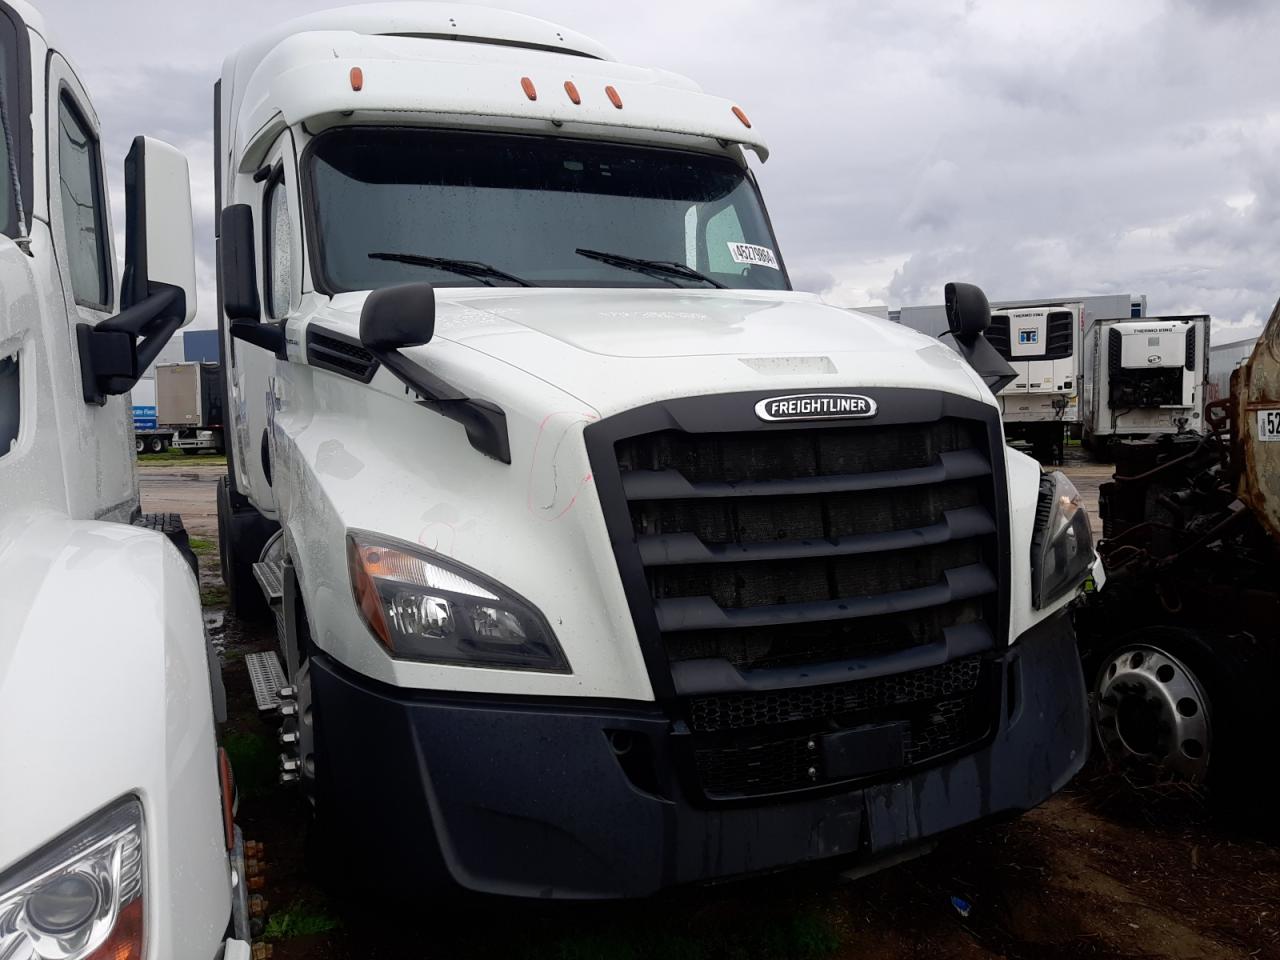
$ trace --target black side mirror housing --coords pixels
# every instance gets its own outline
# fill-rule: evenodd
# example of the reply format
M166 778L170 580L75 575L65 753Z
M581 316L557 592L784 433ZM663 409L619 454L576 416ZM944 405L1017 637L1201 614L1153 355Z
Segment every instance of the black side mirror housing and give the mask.
M945 285L944 300L950 335L955 343L955 348L983 379L993 393L997 393L1017 378L1017 373L983 335L991 324L991 311L988 299L980 287L967 283L952 282Z
M364 303L361 313L359 330L361 343L375 353L422 345L430 341L434 333L436 304L434 290L430 283L420 282L381 288L370 293Z
M122 280L119 313L94 325L79 322L76 331L83 399L88 404L104 405L108 397L128 393L173 334L195 315L195 275L188 165L185 156L168 144L140 136L135 138L125 160L125 267Z
M991 310L989 302L983 290L975 284L952 282L945 285L944 296L946 314L950 332L957 341L971 343L989 328L991 321Z
M254 228L252 208L247 204L233 204L221 212L218 246L218 260L224 313L233 322L240 321L261 322L261 308L257 288Z

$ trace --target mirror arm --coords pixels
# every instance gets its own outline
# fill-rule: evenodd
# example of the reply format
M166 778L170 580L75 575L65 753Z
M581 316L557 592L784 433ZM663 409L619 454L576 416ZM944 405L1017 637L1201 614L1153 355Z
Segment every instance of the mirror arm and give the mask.
M409 389L419 397L417 403L463 425L473 449L504 464L512 463L505 412L497 405L487 401L468 398L454 387L394 349L370 349L375 358Z
M286 336L282 323L264 323L254 319L237 319L232 321L230 328L231 337L264 349L271 353L278 359L283 361L288 359L286 349Z
M85 403L104 405L108 396L128 393L185 319L186 306L183 291L177 287L154 283L152 291L147 297L118 314L95 325L79 323L76 330L80 358L82 393Z
M963 338L948 332L941 339L950 338L952 346L980 376L995 395L1017 378L1017 372L981 333Z

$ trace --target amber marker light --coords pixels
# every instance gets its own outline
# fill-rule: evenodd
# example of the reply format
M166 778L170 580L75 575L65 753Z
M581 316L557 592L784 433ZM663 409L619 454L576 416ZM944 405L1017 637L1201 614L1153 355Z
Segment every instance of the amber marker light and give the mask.
M752 125L748 118L742 109L737 106L732 106L732 112L746 128L750 129Z
M350 69L349 77L352 90L358 92L362 90L364 81L362 68L355 66Z
M617 90L611 85L605 87L606 95L615 108L619 109L623 109L623 102Z
M524 92L530 101L536 101L537 97L536 89L532 81L528 76L521 79L521 85Z
M581 105L581 98L578 90L575 84L571 81L565 81L564 88L569 98L574 105Z

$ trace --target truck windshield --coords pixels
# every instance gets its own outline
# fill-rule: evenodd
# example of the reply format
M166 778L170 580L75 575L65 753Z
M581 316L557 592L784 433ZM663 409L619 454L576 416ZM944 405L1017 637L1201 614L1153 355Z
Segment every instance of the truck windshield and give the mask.
M329 294L424 280L439 286L526 285L566 287L653 287L791 289L758 193L744 169L732 160L693 152L545 137L427 130L347 127L321 135L309 150L304 179L317 247L317 284Z

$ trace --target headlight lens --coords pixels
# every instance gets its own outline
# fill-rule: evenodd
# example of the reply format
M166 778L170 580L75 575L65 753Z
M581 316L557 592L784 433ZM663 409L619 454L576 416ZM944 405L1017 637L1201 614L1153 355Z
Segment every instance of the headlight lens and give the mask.
M145 849L142 805L132 797L97 815L0 878L0 958L15 960L142 960L144 944Z
M1055 471L1042 477L1032 545L1031 567L1034 606L1040 608L1056 600L1081 583L1090 570L1094 559L1094 547L1089 517L1073 484L1062 472Z
M427 550L355 530L348 535L348 558L354 596L363 620L393 657L410 660L568 673L569 666L545 618L526 601L485 576Z

